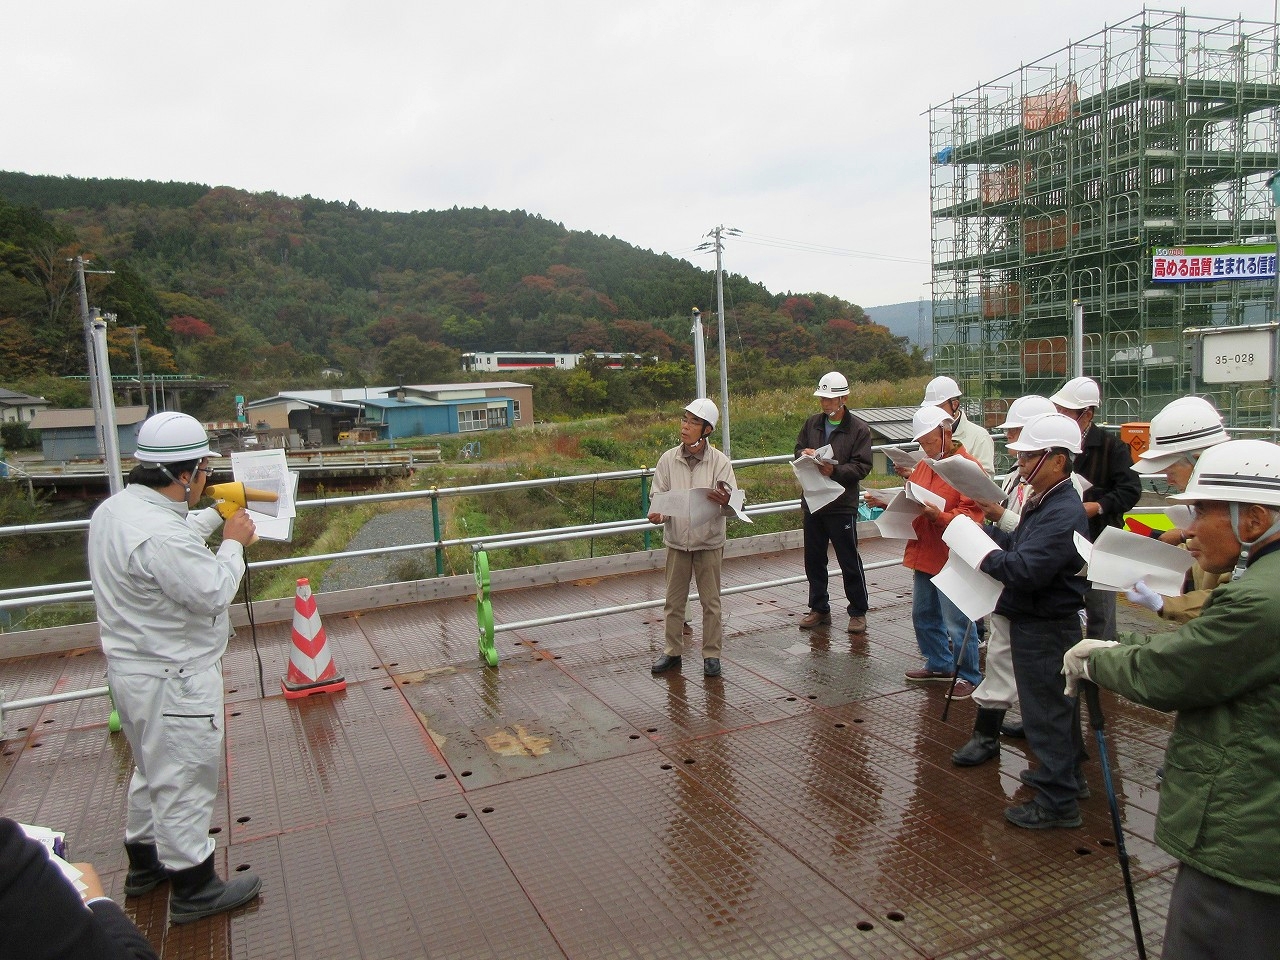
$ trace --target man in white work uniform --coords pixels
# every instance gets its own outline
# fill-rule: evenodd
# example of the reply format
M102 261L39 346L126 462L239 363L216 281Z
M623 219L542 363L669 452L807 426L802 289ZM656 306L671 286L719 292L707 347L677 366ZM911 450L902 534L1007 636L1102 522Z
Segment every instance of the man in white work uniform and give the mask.
M222 521L216 509L188 512L203 494L213 455L203 426L186 414L167 412L150 417L141 427L128 485L97 508L90 523L88 557L109 681L136 767L130 783L125 842L130 864L124 887L126 895L140 895L170 880L170 921L187 923L240 906L257 896L262 881L247 871L225 883L214 872L214 841L208 834L222 766L224 707L221 663L230 635L228 609L245 569L243 549L254 537L254 524L243 509L227 520L216 555L204 543Z

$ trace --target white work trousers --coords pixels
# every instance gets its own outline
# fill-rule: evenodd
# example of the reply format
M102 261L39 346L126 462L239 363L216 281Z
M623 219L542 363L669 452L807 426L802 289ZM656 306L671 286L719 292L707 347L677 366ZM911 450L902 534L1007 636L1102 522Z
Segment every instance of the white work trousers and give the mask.
M220 666L216 664L196 673L165 677L107 672L124 733L131 747L135 766L129 789L125 842L156 843L161 862L172 871L199 865L213 853L215 844L209 833L222 763L224 710L223 681Z
M1010 624L1008 618L997 614L991 614L988 619L989 626L983 679L972 695L972 699L979 708L999 710L1008 710L1018 704L1018 695L1013 670L1010 639Z

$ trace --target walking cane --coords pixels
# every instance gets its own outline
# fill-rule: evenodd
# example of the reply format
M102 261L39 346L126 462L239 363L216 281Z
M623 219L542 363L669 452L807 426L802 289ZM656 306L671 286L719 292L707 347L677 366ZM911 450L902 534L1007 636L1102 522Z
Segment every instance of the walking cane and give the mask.
M1101 708L1098 687L1091 681L1081 678L1079 684L1087 700L1090 724L1094 731L1098 747L1105 789L1107 796L1119 860L1124 880L1130 915L1139 959L1146 960L1146 954L1129 864L1129 860L1124 841L1117 800L1112 778L1104 735L1104 718Z
M955 657L955 668L948 688L941 718L941 722L946 722L953 692L958 680L961 660L968 643L970 634L975 626L971 620L967 626L961 646Z

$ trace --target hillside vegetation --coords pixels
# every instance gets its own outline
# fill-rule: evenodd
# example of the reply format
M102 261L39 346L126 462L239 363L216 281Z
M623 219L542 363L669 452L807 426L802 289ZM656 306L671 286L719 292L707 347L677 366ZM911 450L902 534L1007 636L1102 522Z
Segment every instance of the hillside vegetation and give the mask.
M190 184L46 177L0 172L0 383L72 402L81 388L54 380L86 369L71 257L84 255L100 273L88 277L90 303L118 316L109 337L113 372L194 373L229 384L194 413L225 417L231 394L264 395L286 387L461 380L459 353L466 350L629 351L647 358L634 369L613 375L596 366L562 376L533 375L541 413L568 417L654 406L692 393L689 313L697 305L709 315L714 302L714 275L685 261L637 248L619 239L578 231L527 212L478 209L385 213L345 203ZM925 370L918 351L870 320L858 305L823 294L774 294L743 276L725 276L729 366L736 391L771 389L807 380L835 366L855 380L896 380ZM324 368L341 370L340 380L320 378Z

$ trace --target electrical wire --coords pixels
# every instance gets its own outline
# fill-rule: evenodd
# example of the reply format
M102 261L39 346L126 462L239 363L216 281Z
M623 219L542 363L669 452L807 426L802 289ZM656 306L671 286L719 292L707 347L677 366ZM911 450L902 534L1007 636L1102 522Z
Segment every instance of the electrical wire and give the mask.
M257 663L260 698L265 700L264 670L261 653L256 632L256 624L252 608L250 578L250 570L246 555L244 578L244 603L249 624L252 644L255 652Z
M895 262L921 264L929 264L928 260L819 244L806 241L794 240L742 232L736 238L742 242L760 246L824 255L888 262Z

